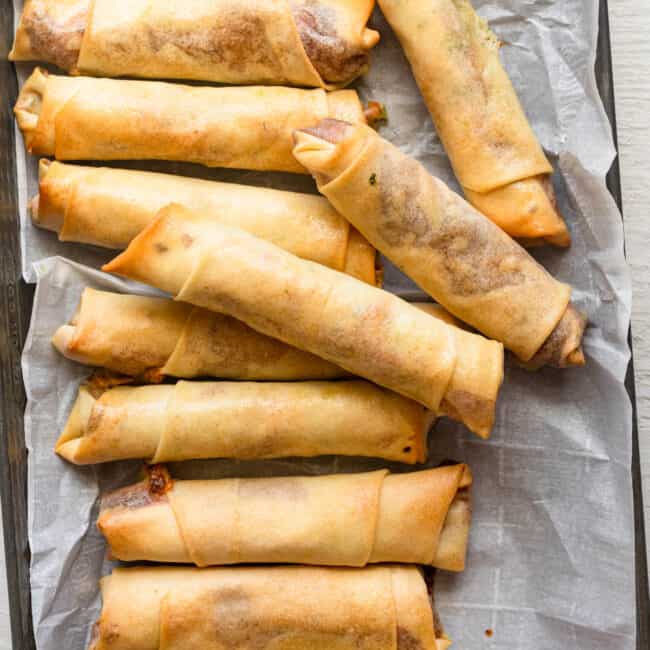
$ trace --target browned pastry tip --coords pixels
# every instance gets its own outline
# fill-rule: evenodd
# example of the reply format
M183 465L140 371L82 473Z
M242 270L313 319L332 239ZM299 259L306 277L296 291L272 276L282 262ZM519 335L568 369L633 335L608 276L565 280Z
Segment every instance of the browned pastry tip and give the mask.
M583 350L581 345L584 332L587 322L587 317L578 310L570 303L564 314L547 340L533 358L521 365L530 370L536 370L546 365L557 368L565 368L575 366L583 366L586 362Z

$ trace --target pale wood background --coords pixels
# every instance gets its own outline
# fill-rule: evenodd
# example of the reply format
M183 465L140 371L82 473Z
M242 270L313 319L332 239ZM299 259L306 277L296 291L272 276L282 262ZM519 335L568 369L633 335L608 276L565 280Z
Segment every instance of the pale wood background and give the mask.
M618 129L621 161L627 249L633 275L634 291L633 328L642 466L647 537L650 536L650 131L650 0L610 0L610 7ZM3 584L0 588L0 650L12 650L9 627L8 602L6 588ZM4 582L4 563L0 561L0 584ZM5 557L0 534L0 558Z
M650 538L650 127L650 4L648 0L609 0L610 12L618 129L627 250L633 281L633 308L632 325L638 409L638 417L646 528L646 538Z

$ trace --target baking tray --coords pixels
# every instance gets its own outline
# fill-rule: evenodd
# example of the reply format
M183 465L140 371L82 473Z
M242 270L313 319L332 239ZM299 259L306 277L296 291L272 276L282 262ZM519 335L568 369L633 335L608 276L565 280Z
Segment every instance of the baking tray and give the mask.
M29 573L29 550L27 534L27 469L23 422L25 399L21 370L21 354L29 324L34 288L21 280L16 178L15 135L12 109L17 93L17 84L14 70L7 57L13 38L13 10L11 0L0 0L0 99L2 112L0 119L0 485L13 650L34 650L35 646L32 626ZM650 646L650 609L646 547L644 524L633 364L633 359L628 368L626 385L633 407L633 452L632 463L636 537L637 650L647 650ZM613 129L616 144L616 123L607 0L600 0L600 27L596 67L596 76L601 97ZM607 177L608 188L618 205L622 209L619 163L616 159Z

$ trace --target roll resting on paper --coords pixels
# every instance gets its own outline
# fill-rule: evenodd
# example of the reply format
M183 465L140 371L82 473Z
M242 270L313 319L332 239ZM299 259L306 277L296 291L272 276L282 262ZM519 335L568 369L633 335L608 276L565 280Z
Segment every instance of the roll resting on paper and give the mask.
M366 456L408 463L425 462L427 450L427 435L434 416L421 405L393 392L361 380L340 381L268 382L196 382L180 381L175 384L115 387L105 391L94 389L92 382L81 387L63 432L56 444L56 452L74 464L87 464L133 458L145 459L151 463L207 458L255 459L328 455Z
M341 368L323 359L255 331L240 321L226 315L163 298L112 293L85 288L75 314L69 322L59 327L53 336L53 345L65 356L84 365L100 367L150 383L158 383L168 376L182 378L207 377L254 380L279 380L330 379L346 375Z
M295 129L314 124L324 117L337 117L352 122L365 121L364 111L354 90L327 91L270 86L222 87L203 87L161 82L50 75L38 67L22 86L14 111L29 152L62 160L166 160L192 162L214 167L306 173L291 154L291 134Z
M183 303L160 298L112 293L86 288L78 307L70 322L58 328L53 338L54 346L68 358L87 365L103 367L147 383L161 382L165 377L193 378L206 377L265 380L330 379L344 377L349 374L341 367L258 332L232 317ZM487 436L493 424L495 405L503 373L503 355L501 346L462 329L457 321L437 305L413 303L421 310L453 327L458 361L437 415L445 415L462 422L478 435ZM89 433L81 424L79 429Z
M42 159L39 164L39 194L30 201L33 222L38 226L58 233L60 240L84 243L110 248L123 249L150 222L161 208L171 203L179 203L209 218L242 228L299 256L351 274L366 282L377 283L375 250L323 197L307 194L144 171L72 165Z
M103 607L91 637L89 650L190 650L275 647L323 650L447 650L451 643L443 630L420 569L412 566L385 565L361 569L299 566L209 568L153 567L117 568L101 580Z
M469 0L378 0L381 9L398 38L410 63L415 78L467 200L513 237L533 243L546 241L559 246L569 246L570 238L566 225L558 211L551 176L553 170L530 125L511 82L499 59L500 43L485 21L476 14Z
M379 40L379 33L367 28L366 24L374 6L374 0L313 0L309 1L265 0L159 0L153 3L149 0L27 0L19 22L10 59L14 61L41 61L54 64L70 73L106 77L131 76L148 78L201 80L232 84L279 84L322 87L347 84L367 70L370 50Z
M320 190L340 214L344 216L378 249L446 309L487 336L501 342L531 368L549 365L560 367L584 364L581 342L586 320L570 303L571 287L557 281L518 244L438 179L430 175L424 167L368 128L334 120L323 120L318 126L296 132L294 154L313 174Z
M108 494L103 498L97 526L106 538L112 558L127 561L141 560L176 563L192 563L203 566L249 563L285 563L354 566L385 562L415 563L455 571L464 570L471 517L470 493L472 478L468 465L458 464L402 474L390 474L385 470L355 474L173 481L163 466L150 467L148 479Z
M169 206L161 211L155 221L134 239L125 251L102 269L151 284L183 301L233 316L260 332L315 354L347 370L419 402L436 413L441 413L445 397L458 417L480 435L488 435L493 423L496 398L503 374L503 354L501 345L447 324L389 293L331 269L296 257L271 244L242 231L198 218L178 206ZM467 350L459 353L459 336L467 343ZM456 386L464 386L467 390L453 391Z

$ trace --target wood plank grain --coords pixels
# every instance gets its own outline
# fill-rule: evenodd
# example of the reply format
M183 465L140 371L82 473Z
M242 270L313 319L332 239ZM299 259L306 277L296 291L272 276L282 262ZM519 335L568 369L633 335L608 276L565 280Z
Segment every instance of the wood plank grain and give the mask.
M610 3L610 15L619 142L627 253L632 272L634 294L632 324L637 395L640 452L642 472L646 530L646 538L650 532L650 182L650 39L650 17L647 0L616 0Z
M0 402L0 476L7 583L11 594L13 647L28 650L35 648L31 626L29 574L29 548L27 536L27 475L26 452L23 431L23 414L25 401L20 364L20 356L29 321L29 312L33 289L26 287L20 276L14 135L12 109L17 89L13 66L7 61L8 49L13 38L13 12L10 0L2 0L0 12L0 86L3 100L0 109L0 249L2 253L0 257L0 383L2 387ZM10 647L9 640L5 638L3 647Z

